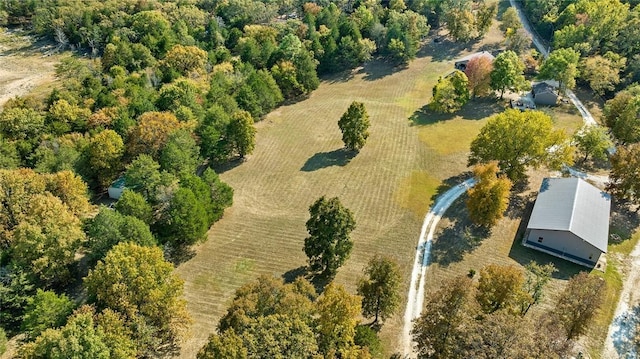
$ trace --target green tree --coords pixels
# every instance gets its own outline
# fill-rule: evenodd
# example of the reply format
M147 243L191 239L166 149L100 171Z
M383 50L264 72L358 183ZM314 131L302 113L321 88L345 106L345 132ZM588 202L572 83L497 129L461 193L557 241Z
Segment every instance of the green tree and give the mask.
M241 337L236 334L233 330L227 330L220 334L212 334L205 346L201 348L197 355L197 359L248 359L248 353L247 348L245 348Z
M0 134L0 168L5 169L14 169L20 167L21 161L15 142L4 139Z
M376 255L375 257L371 258L364 270L366 277L359 280L358 285L357 292L362 298L362 304L363 316L368 317L375 317L374 323L377 323L380 317L383 321L393 315L399 307L400 303L400 297L399 292L401 281L398 264L390 258Z
M5 330L4 329L0 327L0 355L4 354L6 350L7 339Z
M427 358L442 359L454 357L458 346L464 335L462 325L468 321L475 311L474 306L474 285L469 277L459 276L445 283L437 290L427 295L423 312L415 322L411 333L413 340L416 344L416 351L419 358Z
M120 198L116 203L115 208L118 212L126 216L131 216L139 219L147 224L151 224L153 221L153 210L150 204L148 204L144 197L140 194L129 189L125 189Z
M620 81L620 72L625 69L626 62L626 58L612 52L608 52L603 56L597 55L589 57L583 60L580 72L585 80L589 82L590 87L600 96L604 95L606 91L613 91L615 87Z
M512 109L492 117L472 142L468 165L493 161L498 161L499 169L506 174L509 179L515 182L526 178L525 170L527 166L537 167L544 164L552 168L558 168L562 163L571 164L573 152L567 142L566 136L562 130L554 130L551 118L547 115L538 111L521 111Z
M156 187L160 184L162 180L160 170L160 165L150 156L146 154L141 154L133 161L128 165L124 177L126 187L132 190L140 193L148 200L154 200Z
M179 247L187 245L192 245L205 239L205 235L209 227L209 223L205 208L190 189L181 187L174 192L168 207L161 217L157 224L159 237L163 243L167 243Z
M578 62L580 57L579 53L572 49L566 48L562 48L552 51L549 55L543 62L539 71L538 78L545 79L558 80L560 89L571 89L575 87L575 78L579 75Z
M492 24L493 20L497 13L497 4L495 3L488 4L485 2L481 2L478 6L475 15L475 21L476 29L478 33L479 37L483 37L489 30Z
M99 308L109 308L121 314L127 323L138 323L141 317L151 333L137 332L135 336L149 335L158 339L161 345L171 344L179 338L189 321L184 300L181 299L183 292L183 281L173 273L173 266L168 262L164 260L162 251L156 247L142 247L132 243L120 243L111 249L103 260L99 262L84 280L90 300L96 303ZM152 350L159 348L148 348Z
M460 6L451 6L444 14L444 19L446 23L446 27L449 31L449 35L457 42L468 42L476 36L475 19L470 7L470 1L459 1Z
M609 182L606 189L611 192L615 197L621 200L626 200L636 204L640 203L640 176L636 175L640 166L640 144L632 144L625 146L618 146L614 155L610 157L611 167L611 171L609 177Z
M189 131L182 129L175 132L169 135L167 142L163 149L161 150L159 162L162 169L175 174L183 172L190 173L195 173L198 165L201 163L200 155L200 149L192 135Z
M573 137L576 147L585 156L581 159L584 164L591 155L594 159L605 160L608 154L608 150L613 146L613 144L605 128L598 126L587 126L576 132Z
M614 98L607 101L604 108L604 117L605 123L610 129L615 139L623 144L630 143L640 142L640 86L635 84L616 94Z
M22 329L30 339L34 339L47 329L60 327L64 325L68 317L72 312L74 308L73 302L64 294L59 296L54 292L50 291L45 291L38 289L34 297L30 297L27 301L27 306L25 309L24 319L22 323Z
M429 105L432 110L443 113L452 113L457 111L468 102L470 98L469 91L469 82L467 77L463 71L456 70L452 73L444 78L439 78L438 83L434 86L432 99Z
M101 207L99 213L86 224L86 232L88 236L87 247L90 252L89 257L95 261L102 259L112 247L122 242L128 242L137 244L141 246L153 246L157 244L155 239L150 230L148 225L140 219L122 214L105 207Z
M296 317L290 317L278 314L263 316L253 320L247 328L242 334L244 345L252 358L261 359L303 359L311 357L317 353L318 347L315 334L307 323Z
M498 167L497 162L491 162L485 165L478 164L474 168L474 175L477 181L474 187L467 190L468 199L466 203L471 219L477 224L488 227L494 226L503 216L504 211L507 209L509 200L509 193L512 186L512 182L504 176L498 176Z
M316 302L318 314L317 324L318 342L320 351L326 355L330 353L334 353L342 356L354 349L355 345L354 339L357 322L357 318L361 311L361 298L350 294L341 286L331 283L325 289L324 293Z
M476 299L484 312L490 314L502 309L512 312L519 310L523 295L524 275L522 271L514 266L503 266L491 264L481 268L477 289Z
M500 97L502 100L505 90L515 91L520 91L525 89L529 86L524 77L523 72L525 67L524 65L516 53L508 50L499 54L495 59L493 63L493 69L490 76L491 80L490 85L493 90L499 90L501 95Z
M28 278L27 274L19 268L13 267L7 267L7 271L0 282L0 319L1 327L9 333L19 334L25 310L28 304L28 299L32 297L35 293L35 286Z
M346 148L353 151L359 151L364 146L369 135L368 129L370 125L369 116L363 103L353 101L345 113L343 114L338 122L338 126L339 126L343 135L342 138Z
M602 304L603 300L603 295L606 285L603 279L597 276L591 276L585 272L581 272L570 279L561 295L553 313L558 319L566 333L566 337L570 339L576 338L585 332L588 324Z
M525 315L533 305L538 304L542 299L544 294L543 290L546 285L551 279L553 273L558 271L552 263L544 265L540 265L533 261L525 266L526 270L526 277L523 289L529 296L528 301L523 301L520 313L521 315Z
M501 19L500 30L507 34L509 30L515 31L521 28L522 24L519 18L517 11L514 7L508 7L504 12Z
M304 251L308 258L309 266L312 271L328 277L333 277L336 273L338 268L343 265L348 258L352 250L353 244L349 237L350 232L355 229L355 221L350 210L346 208L342 205L337 197L328 199L324 196L314 202L309 208L310 218L306 223L307 230L310 236L304 239Z
M249 113L245 111L240 111L238 112L234 113L227 127L227 137L226 139L231 152L238 155L242 159L247 155L252 153L255 147L255 137L256 131L253 119Z

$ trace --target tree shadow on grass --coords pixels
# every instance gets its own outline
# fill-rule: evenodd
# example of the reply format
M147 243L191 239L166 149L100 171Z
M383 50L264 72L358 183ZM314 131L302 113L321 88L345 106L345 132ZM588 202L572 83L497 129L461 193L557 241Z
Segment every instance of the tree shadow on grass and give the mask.
M637 212L631 209L626 203L622 203L614 199L612 205L610 225L610 233L612 234L609 244L618 244L624 241L631 239L633 235L640 225L640 218Z
M491 233L490 229L480 226L475 225L469 217L465 202L467 196L463 196L457 199L445 213L442 219L447 219L451 224L440 232L432 245L431 254L432 261L444 267L463 260L465 255L471 252L479 246L484 239L488 238Z
M408 68L408 64L399 62L394 60L388 59L381 57L379 57L374 60L366 63L359 69L358 74L363 73L365 74L363 79L367 81L374 81L404 70Z
M177 246L171 246L167 245L164 249L164 254L166 259L170 262L177 266L190 260L196 255L196 251L190 246L185 245Z
M335 166L345 166L357 155L357 151L352 151L345 148L342 148L327 152L320 152L315 154L307 160L300 170L306 172L312 172L326 167Z
M295 268L288 271L283 274L282 277L285 283L293 283L297 279L301 277L306 279L313 285L316 292L319 296L323 292L326 286L331 283L334 277L328 276L321 273L315 273L311 272L307 266L302 266Z
M409 118L411 122L412 126L421 126L433 124L442 121L450 120L458 116L466 120L480 120L503 111L504 107L499 101L492 97L479 97L471 100L458 111L454 113L439 113L431 110L427 104L413 113Z
M416 56L417 58L432 57L434 62L439 62L457 59L463 57L460 53L464 51L472 51L474 45L482 39L474 39L465 43L457 43L453 41L448 37L439 35L435 30L430 38L428 38L418 52ZM453 63L452 65L452 71L453 69Z
M244 162L246 158L241 158L237 157L237 158L231 160L223 163L215 163L211 165L211 167L217 174L221 174L228 171L233 169L239 166Z

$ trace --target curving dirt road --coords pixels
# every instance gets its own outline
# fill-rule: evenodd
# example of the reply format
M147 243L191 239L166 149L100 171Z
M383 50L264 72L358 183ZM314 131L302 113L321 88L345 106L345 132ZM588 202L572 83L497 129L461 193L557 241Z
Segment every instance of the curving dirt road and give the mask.
M410 334L412 326L414 320L420 316L423 307L425 287L425 276L429 261L430 252L433 238L436 227L445 211L449 208L451 204L467 190L475 185L475 179L471 178L455 186L439 196L424 219L418 243L412 272L407 304L404 317L404 322L401 341L404 356L409 358L413 353L413 345Z

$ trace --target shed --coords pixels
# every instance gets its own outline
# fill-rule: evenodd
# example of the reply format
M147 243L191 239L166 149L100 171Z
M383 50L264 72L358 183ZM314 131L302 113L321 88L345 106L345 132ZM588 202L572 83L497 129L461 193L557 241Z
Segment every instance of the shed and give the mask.
M109 198L115 199L119 199L123 192L126 187L125 186L125 181L124 177L120 177L117 179L109 186L108 191Z
M456 70L465 71L466 67L469 61L474 58L480 56L484 56L488 57L492 62L495 58L490 52L486 51L481 51L483 52L477 52L466 56L457 60L456 60L454 65Z
M547 178L543 181L530 218L527 227L523 244L528 247L553 255L578 264L592 268L596 266L601 255L607 252L611 199L610 195L579 178Z
M539 105L555 106L557 103L559 95L555 87L545 82L541 82L533 85L531 93L535 103Z

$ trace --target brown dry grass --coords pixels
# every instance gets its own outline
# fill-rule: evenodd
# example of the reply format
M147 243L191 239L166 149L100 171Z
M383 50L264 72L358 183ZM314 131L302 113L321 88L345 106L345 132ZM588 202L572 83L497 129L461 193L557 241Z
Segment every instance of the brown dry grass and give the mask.
M354 212L358 228L351 234L355 244L350 260L339 271L336 280L352 292L365 263L375 254L388 255L399 261L404 280L403 297L406 293L417 239L423 218L441 181L465 171L468 147L480 124L473 104L468 105L456 120L433 124L432 115L419 110L428 103L432 88L438 77L453 69L453 60L465 54L465 48L448 43L428 45L408 67L399 69L380 61L374 61L350 74L326 79L307 100L280 108L258 124L257 145L254 154L244 163L224 173L220 176L235 189L234 204L209 232L209 241L198 248L196 256L176 269L184 280L188 308L195 321L189 338L183 346L182 357L192 357L215 329L236 288L262 274L281 276L288 272L293 273L307 263L302 248L309 205L321 195L338 196L344 205ZM363 101L371 118L370 139L360 153L351 160L340 151L342 144L337 121L352 101ZM395 352L401 320L400 314L387 321L381 332L388 353ZM433 126L436 133L455 133L462 127L468 134L461 140L456 137L434 138L425 134ZM491 106L485 115L501 110L501 106ZM456 149L442 151L443 140ZM475 52L484 42L469 48ZM492 34L486 42L500 36Z

